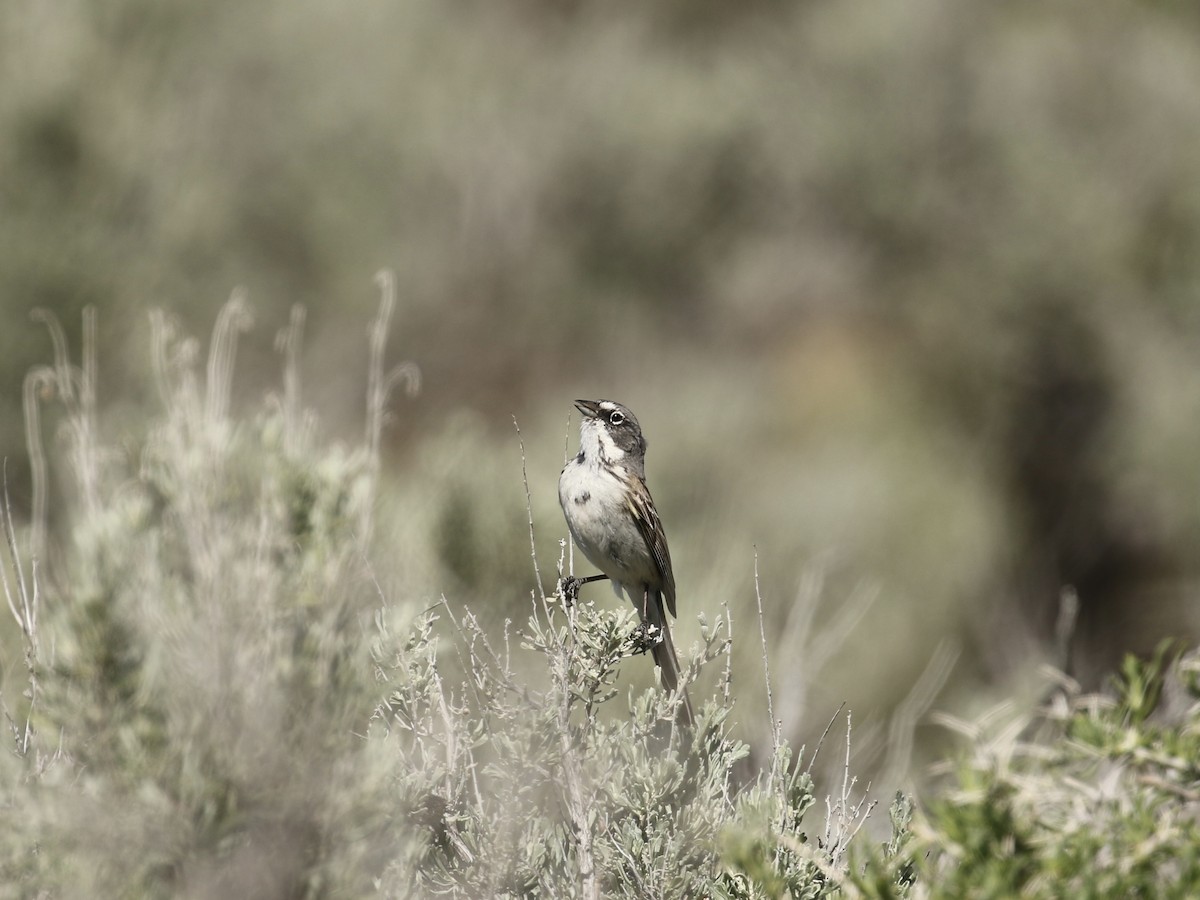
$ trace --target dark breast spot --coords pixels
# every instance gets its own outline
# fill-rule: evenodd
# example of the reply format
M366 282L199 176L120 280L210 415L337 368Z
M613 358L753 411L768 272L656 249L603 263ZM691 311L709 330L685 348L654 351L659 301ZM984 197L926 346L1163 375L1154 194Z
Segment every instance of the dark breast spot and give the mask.
M591 498L590 492L585 491L574 497L574 502L578 505L585 505Z

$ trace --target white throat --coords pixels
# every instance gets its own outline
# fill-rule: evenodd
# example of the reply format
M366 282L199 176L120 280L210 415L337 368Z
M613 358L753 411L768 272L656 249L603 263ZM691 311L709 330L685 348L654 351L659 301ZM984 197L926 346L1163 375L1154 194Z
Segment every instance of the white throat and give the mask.
M626 455L625 451L616 445L608 431L601 423L594 419L585 419L581 425L581 440L580 451L586 462L593 465L597 465L602 461L613 463L620 462Z

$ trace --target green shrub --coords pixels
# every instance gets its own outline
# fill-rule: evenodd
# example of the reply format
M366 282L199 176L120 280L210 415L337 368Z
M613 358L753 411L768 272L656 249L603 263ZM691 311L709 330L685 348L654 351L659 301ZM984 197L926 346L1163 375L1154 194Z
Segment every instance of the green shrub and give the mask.
M878 855L858 879L867 897L975 897L1200 897L1200 682L1200 655L1195 651L1168 665L1168 642L1148 662L1128 657L1108 694L1083 695L1068 681L1054 693L1043 716L1033 722L1004 708L977 726L956 725L971 738L970 752L955 764L948 788L940 790L886 854Z

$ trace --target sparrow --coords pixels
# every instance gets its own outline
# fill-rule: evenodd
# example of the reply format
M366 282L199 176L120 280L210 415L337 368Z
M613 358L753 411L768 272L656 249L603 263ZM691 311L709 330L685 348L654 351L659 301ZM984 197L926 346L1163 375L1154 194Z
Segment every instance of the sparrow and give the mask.
M623 590L637 610L644 630L653 642L651 649L664 689L673 693L679 689L680 667L673 644L666 613L676 616L676 587L665 533L645 480L645 456L647 444L635 415L625 405L607 400L575 400L575 406L582 415L579 453L563 467L559 482L559 499L572 539L586 557L602 574L579 579L565 579L564 595L573 595L581 584L608 579L619 597ZM695 717L685 688L681 693L680 719L690 727Z

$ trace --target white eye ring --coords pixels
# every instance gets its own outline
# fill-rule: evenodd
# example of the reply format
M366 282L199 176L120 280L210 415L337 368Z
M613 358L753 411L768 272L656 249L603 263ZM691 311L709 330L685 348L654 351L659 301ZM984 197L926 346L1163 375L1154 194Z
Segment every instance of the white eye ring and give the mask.
M610 415L609 420L611 425L617 426L621 425L625 420L625 416L619 411L613 411Z

